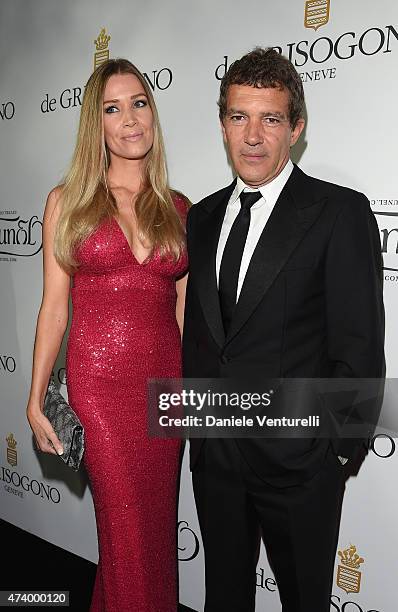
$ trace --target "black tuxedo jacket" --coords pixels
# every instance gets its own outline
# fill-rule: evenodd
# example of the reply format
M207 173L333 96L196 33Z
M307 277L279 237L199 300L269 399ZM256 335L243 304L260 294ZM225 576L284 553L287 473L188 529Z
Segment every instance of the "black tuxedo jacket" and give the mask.
M295 165L261 235L250 262L228 334L224 334L216 280L215 259L220 231L227 205L236 182L205 198L190 209L187 221L189 269L183 340L183 376L199 378L263 377L277 378L382 377L384 370L384 314L382 296L382 262L378 228L367 198L361 193L307 176ZM277 486L286 486L309 478L319 470L330 442L336 455L353 456L360 441L315 439L238 439L237 443L247 461L260 477ZM203 441L191 439L190 467L193 468Z

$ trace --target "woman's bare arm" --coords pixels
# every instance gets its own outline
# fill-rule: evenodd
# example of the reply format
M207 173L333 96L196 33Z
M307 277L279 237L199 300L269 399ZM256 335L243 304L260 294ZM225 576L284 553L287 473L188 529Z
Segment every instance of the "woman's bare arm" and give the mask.
M47 199L43 221L43 295L37 321L33 358L32 377L31 387L27 410L28 419L40 449L53 454L62 454L62 446L48 420L42 413L44 400L50 375L60 348L68 322L68 308L70 285L70 276L58 264L53 254L54 232L60 209L59 205L60 189L55 187L50 193Z
M176 316L177 322L180 330L181 338L183 333L184 319L185 297L188 277L188 273L185 276L176 282L177 299L176 306Z

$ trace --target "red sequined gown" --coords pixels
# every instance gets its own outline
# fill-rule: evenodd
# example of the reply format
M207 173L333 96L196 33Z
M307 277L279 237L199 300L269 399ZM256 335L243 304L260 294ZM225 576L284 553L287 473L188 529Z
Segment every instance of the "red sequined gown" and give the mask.
M84 462L89 476L95 508L98 538L99 560L90 612L177 612L176 501L180 440L148 438L147 430L147 378L181 377L180 349L181 343L179 330L175 316L176 296L175 281L187 268L187 256L185 252L178 262L155 255L149 263L140 264L132 253L124 234L116 220L104 221L78 250L79 271L75 274L72 290L73 316L68 341L66 363L68 398L85 427L86 444ZM176 196L174 204L185 221L186 203Z

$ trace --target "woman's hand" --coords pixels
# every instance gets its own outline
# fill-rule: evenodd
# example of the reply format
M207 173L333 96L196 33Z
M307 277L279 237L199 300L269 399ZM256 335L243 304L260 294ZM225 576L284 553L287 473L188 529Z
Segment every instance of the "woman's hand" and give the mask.
M27 416L29 423L34 435L39 449L44 452L61 455L63 452L63 447L54 430L50 422L40 409L29 404L27 410Z

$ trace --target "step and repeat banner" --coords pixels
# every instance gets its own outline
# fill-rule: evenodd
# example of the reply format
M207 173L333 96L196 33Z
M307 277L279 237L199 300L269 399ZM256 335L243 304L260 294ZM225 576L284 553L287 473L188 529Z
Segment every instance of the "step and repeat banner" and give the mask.
M195 201L230 182L232 175L221 137L216 104L220 81L230 63L255 46L271 46L288 56L297 68L304 84L308 117L304 135L294 149L293 158L309 174L366 192L378 222L384 261L384 287L387 328L386 340L387 372L390 377L398 376L398 210L396 101L398 94L398 6L395 0L368 2L361 0L293 0L286 2L212 0L134 3L128 0L117 0L112 4L90 0L2 0L0 11L0 135L1 163L0 237L0 389L0 517L86 559L97 562L97 546L93 504L84 470L75 475L55 457L36 453L25 413L30 384L35 325L42 294L42 253L41 234L44 203L49 190L60 181L71 159L84 86L93 68L108 57L127 57L142 70L155 96L165 136L171 184ZM396 591L398 535L398 452L394 436L375 436L371 450L360 471L347 481L331 602L331 612L396 612L398 604ZM204 609L204 569L202 548L186 455L181 482L179 533L180 601L196 611ZM257 611L280 612L277 584L262 549L257 570ZM54 367L54 375L66 395L64 342ZM313 550L313 565L317 566L317 551ZM219 562L228 565L229 560L221 557Z

